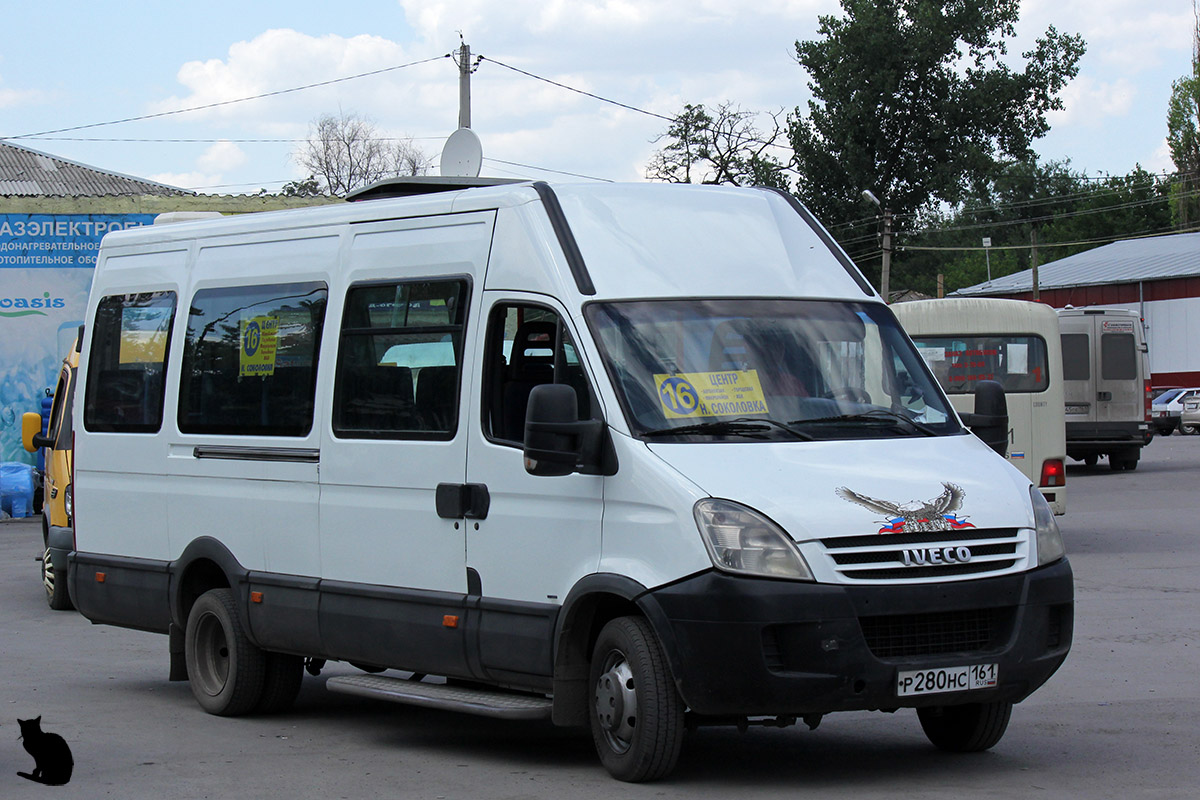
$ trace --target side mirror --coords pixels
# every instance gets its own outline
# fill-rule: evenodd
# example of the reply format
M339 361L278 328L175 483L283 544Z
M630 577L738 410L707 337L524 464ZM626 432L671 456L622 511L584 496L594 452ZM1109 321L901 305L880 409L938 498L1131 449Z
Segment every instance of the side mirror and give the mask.
M42 434L42 416L35 412L27 412L22 415L22 443L25 450L32 453L43 447L53 447L54 440Z
M978 383L975 390L975 413L963 415L963 420L977 437L1003 457L1007 456L1009 424L1006 400L1002 386L999 382L985 380Z
M605 423L599 419L578 420L577 396L573 387L563 384L543 384L534 387L529 395L525 429L524 462L527 473L540 476L562 476L578 472L582 474L615 474L615 457Z

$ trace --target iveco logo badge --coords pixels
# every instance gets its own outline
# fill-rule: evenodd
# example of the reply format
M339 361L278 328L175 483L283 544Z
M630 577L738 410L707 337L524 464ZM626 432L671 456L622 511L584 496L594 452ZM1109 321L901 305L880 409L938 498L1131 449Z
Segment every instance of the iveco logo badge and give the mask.
M906 549L901 550L901 560L905 566L919 566L960 563L967 563L971 558L971 550L965 546L955 547Z
M838 497L884 515L884 525L877 533L924 532L956 530L976 527L954 512L961 508L965 492L955 484L943 482L944 492L939 496L929 501L913 501L898 503L869 497L855 492L845 487L839 487L835 492Z

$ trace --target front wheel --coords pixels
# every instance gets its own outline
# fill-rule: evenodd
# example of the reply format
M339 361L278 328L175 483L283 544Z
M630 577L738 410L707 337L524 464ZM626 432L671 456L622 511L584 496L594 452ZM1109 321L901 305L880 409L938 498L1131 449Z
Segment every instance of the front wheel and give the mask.
M1182 435L1195 435L1200 429L1197 428L1197 426L1188 424L1189 425L1181 425L1180 430Z
M1014 704L1007 702L994 702L951 706L918 708L918 715L921 726L930 742L940 749L952 752L978 752L986 750L998 743L1006 731Z
M43 583L46 593L49 607L54 610L70 610L74 608L68 592L66 571L62 570L56 570L53 566L50 548L46 548L43 555L42 566Z
M614 778L629 782L651 781L664 777L676 766L681 749L684 731L684 705L676 690L662 649L648 623L640 617L620 617L604 626L595 644L590 669L590 684L593 688L590 718L592 735L601 762Z
M232 593L228 588L220 588L207 591L197 599L188 617L185 636L185 655L191 691L203 709L209 713L222 716L236 716L254 710L263 696L267 658L263 651L249 641L243 630Z

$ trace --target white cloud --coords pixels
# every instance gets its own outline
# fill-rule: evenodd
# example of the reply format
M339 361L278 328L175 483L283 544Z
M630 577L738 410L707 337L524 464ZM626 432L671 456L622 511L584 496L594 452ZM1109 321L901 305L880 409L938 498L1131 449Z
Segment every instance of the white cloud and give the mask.
M197 167L204 172L219 173L233 170L244 165L248 160L246 154L237 144L227 141L213 143L197 160Z
M1106 118L1126 116L1132 109L1137 87L1124 77L1110 83L1098 81L1088 76L1080 76L1065 87L1061 95L1065 109L1048 113L1047 118L1051 125L1072 125L1101 126L1106 125Z
M0 109L13 108L44 102L46 96L42 91L34 89L17 89L0 87ZM4 79L0 77L0 84Z

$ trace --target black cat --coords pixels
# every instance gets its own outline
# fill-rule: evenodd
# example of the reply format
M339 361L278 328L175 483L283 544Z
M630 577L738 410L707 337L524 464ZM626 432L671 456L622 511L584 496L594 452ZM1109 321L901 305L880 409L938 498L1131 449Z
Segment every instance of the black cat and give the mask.
M17 772L19 776L47 785L63 785L69 782L73 769L73 758L69 747L63 738L58 734L41 731L41 717L29 720L18 720L24 747L35 759L35 767L32 773Z

